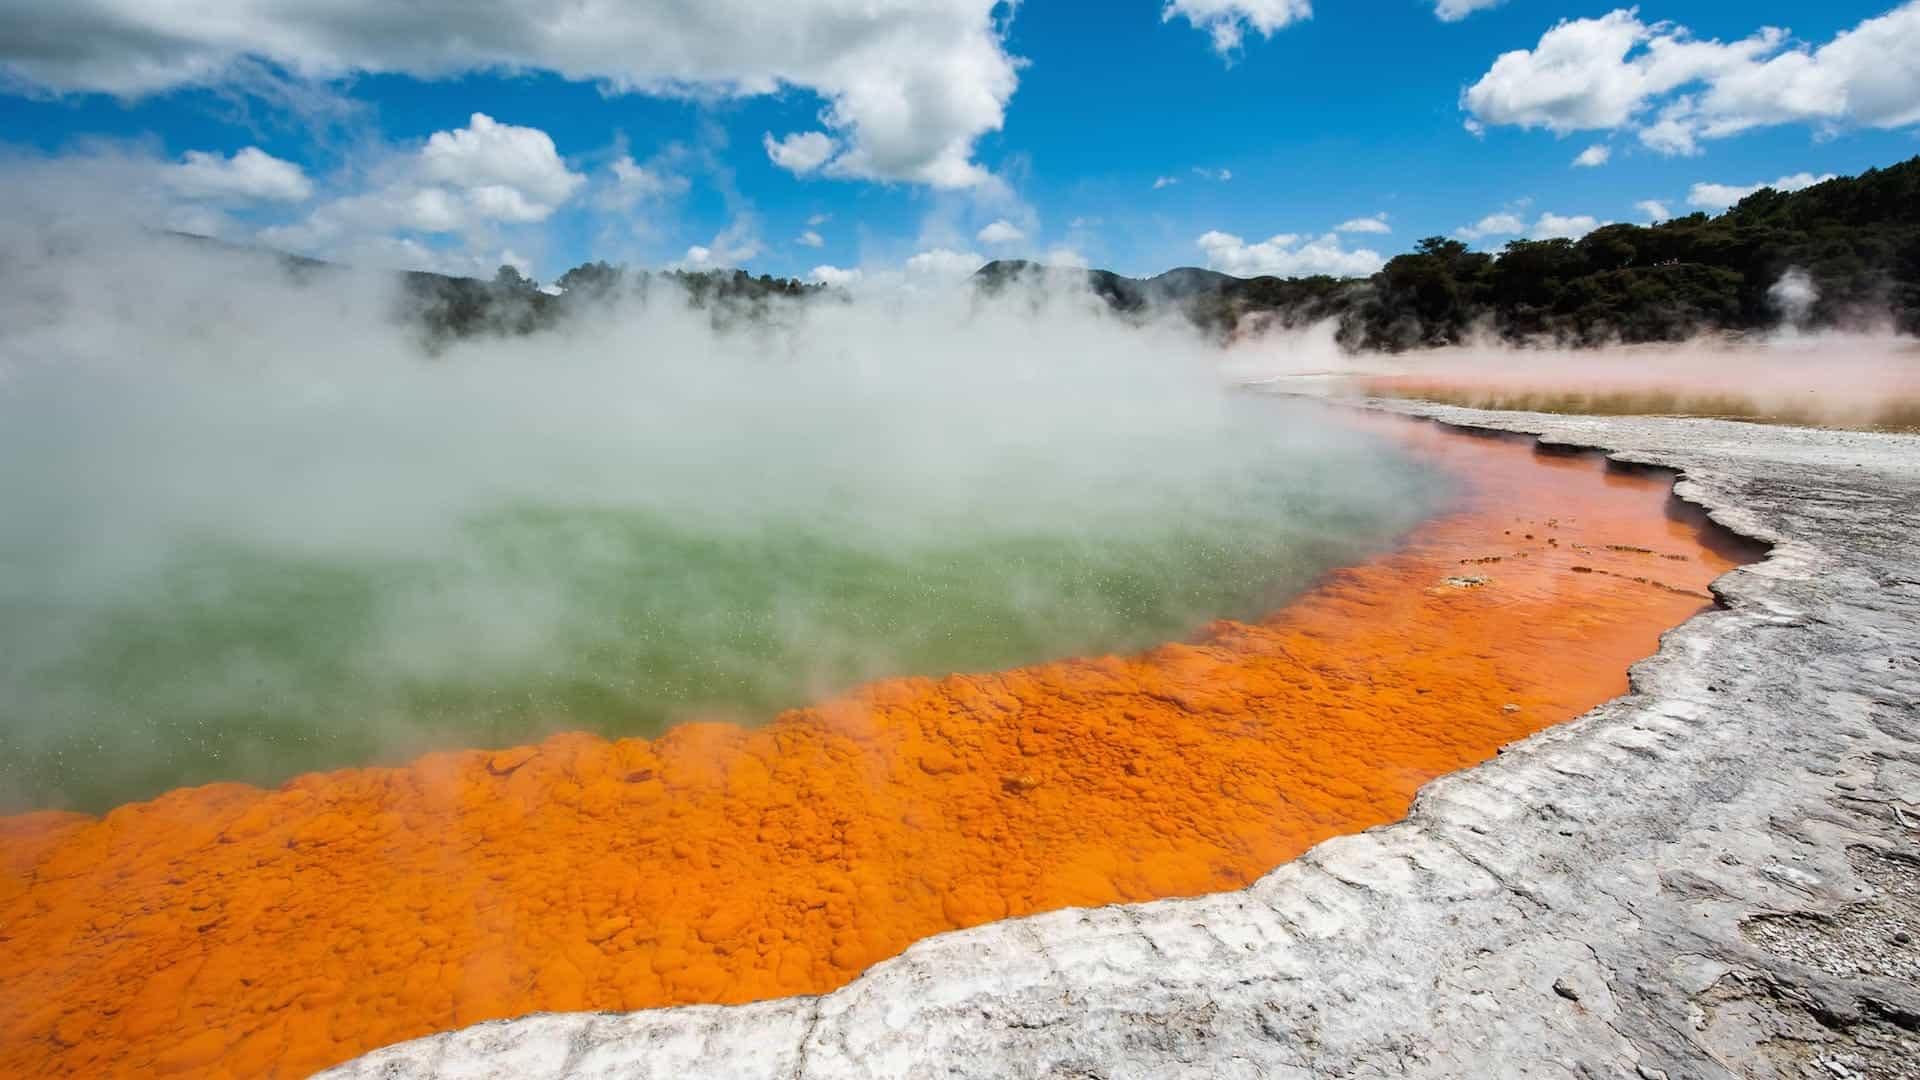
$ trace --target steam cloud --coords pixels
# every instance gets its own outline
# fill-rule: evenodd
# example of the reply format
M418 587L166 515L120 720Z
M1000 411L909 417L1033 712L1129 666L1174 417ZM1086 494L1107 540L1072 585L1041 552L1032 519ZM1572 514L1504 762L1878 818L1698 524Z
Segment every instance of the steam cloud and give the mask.
M727 330L664 289L528 338L475 339L430 356L396 319L392 278L344 271L292 277L276 258L70 223L0 232L0 685L0 805L107 805L185 782L235 778L275 782L296 769L386 760L433 746L513 743L559 727L646 733L671 720L716 714L751 720L870 675L1147 646L1223 615L1257 617L1327 568L1387 542L1438 498L1432 478L1383 444L1306 409L1229 392L1214 351L1182 324L1125 325L1078 287L985 302L965 288L791 304Z
M1810 275L1803 269L1796 267L1788 269L1769 289L1769 299L1788 324L1795 327L1804 326L1819 296L1819 292Z

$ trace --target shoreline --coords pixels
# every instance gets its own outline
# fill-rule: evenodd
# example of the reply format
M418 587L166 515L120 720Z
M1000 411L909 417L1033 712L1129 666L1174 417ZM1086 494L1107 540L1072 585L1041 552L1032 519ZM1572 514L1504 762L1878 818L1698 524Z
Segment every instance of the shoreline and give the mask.
M928 937L826 996L617 1014L547 1014L479 1025L381 1049L324 1076L672 1075L690 1070L767 1076L914 1075L936 1067L952 1075L1294 1075L1373 1070L1421 1075L1590 1069L1645 1076L1724 1076L1820 1068L1827 1075L1907 1075L1920 1050L1920 984L1909 973L1920 946L1873 938L1920 920L1920 802L1920 733L1920 438L1717 421L1504 413L1377 399L1367 407L1462 427L1538 436L1542 445L1600 449L1610 461L1678 470L1674 493L1732 531L1774 547L1766 560L1724 574L1710 587L1723 604L1665 632L1659 653L1633 666L1628 694L1508 746L1494 759L1426 783L1403 820L1323 842L1236 893L1039 914Z

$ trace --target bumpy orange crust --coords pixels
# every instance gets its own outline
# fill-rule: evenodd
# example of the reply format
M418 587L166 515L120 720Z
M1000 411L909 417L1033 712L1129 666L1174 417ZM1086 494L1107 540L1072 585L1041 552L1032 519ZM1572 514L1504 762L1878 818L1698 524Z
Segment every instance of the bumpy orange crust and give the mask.
M1487 758L1501 745L1624 691L1628 663L1655 650L1658 634L1706 604L1705 585L1741 553L1708 550L1693 523L1667 517L1668 479L1604 471L1598 459L1537 456L1527 443L1459 437L1423 427L1411 435L1473 480L1469 507L1428 524L1399 552L1338 573L1262 625L1217 623L1195 644L1170 644L1141 656L1063 661L1000 673L890 680L755 729L690 724L652 742L567 735L516 750L437 753L405 766L303 776L275 792L228 784L182 790L102 817L35 813L0 821L0 1076L296 1076L400 1039L533 1010L621 1009L823 992L929 934L1020 913L1237 888L1324 838L1400 818L1423 781Z

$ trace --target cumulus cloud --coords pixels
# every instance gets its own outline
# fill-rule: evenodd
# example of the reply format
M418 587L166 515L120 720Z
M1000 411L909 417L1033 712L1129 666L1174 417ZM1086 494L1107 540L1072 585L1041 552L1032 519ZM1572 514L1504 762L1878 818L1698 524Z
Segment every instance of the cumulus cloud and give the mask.
M1382 212L1369 217L1351 219L1335 226L1335 231L1343 233L1389 234L1392 230L1388 222L1388 213Z
M1920 0L1910 0L1889 12L1866 20L1817 47L1792 41L1785 29L1764 27L1737 41L1701 40L1674 23L1643 23L1635 9L1619 9L1597 18L1563 20L1546 32L1534 48L1505 52L1461 98L1471 126L1510 125L1556 132L1632 129L1646 146L1668 155L1698 153L1700 140L1726 137L1761 126L1806 122L1826 131L1855 126L1894 128L1920 124L1920 66L1910 59L1920 53Z
M762 139L770 159L778 166L799 175L805 175L817 171L831 159L839 148L834 140L823 132L792 133L777 141L769 132Z
M1588 147L1573 159L1572 167L1598 167L1604 165L1610 160L1611 148L1605 144L1595 144Z
M1529 239L1577 239L1605 223L1590 215L1562 215L1551 212L1543 212L1530 224L1514 211L1504 211L1481 218L1478 222L1455 230L1455 236L1471 241L1503 236L1523 236Z
M976 236L980 243L990 245L1002 245L1023 242L1027 235L1024 231L1005 219L999 219L982 228Z
M421 253L433 250L397 233L457 235L484 246L492 243L493 226L533 224L545 220L580 189L587 177L568 168L545 131L501 123L475 112L466 128L434 133L418 151L387 162L369 188L321 203L303 220L262 230L264 242L301 251L454 272L441 258L422 259Z
M474 113L467 128L434 133L417 153L401 162L390 180L370 191L339 198L317 209L306 226L320 235L352 224L371 229L406 229L429 233L462 232L484 222L523 224L543 221L587 180L567 167L548 134L538 129L499 123L483 113Z
M1577 239L1600 227L1602 222L1590 215L1564 216L1544 211L1529 232L1530 238L1538 240L1545 239Z
M228 157L213 153L188 151L180 164L168 167L164 177L170 188L187 198L294 203L305 202L313 193L313 184L297 164L274 157L255 147L247 147Z
M752 217L743 216L737 218L708 244L690 246L677 266L684 269L699 270L738 268L757 255L762 247Z
M504 263L532 275L533 261L522 253L539 239L510 234L513 222L487 220L480 211L519 214L527 201L481 190L476 209L462 188L428 183L420 172L418 149L389 154L369 166L370 181L362 189L302 204L263 196L293 195L295 186L274 170L247 171L247 155L187 157L185 163L241 161L238 171L223 165L212 171L179 172L181 162L158 161L142 146L95 140L60 155L0 154L0 189L10 193L6 210L22 220L97 228L168 229L314 254L362 267L429 270L448 274L490 276ZM281 179L269 185L258 177L277 175Z
M1733 185L1709 183L1696 183L1689 189L1688 204L1705 210L1720 211L1729 208L1748 196L1767 188L1782 192L1798 191L1835 178L1835 174L1829 173L1817 176L1808 172L1802 172L1781 177L1771 182L1762 182L1745 185Z
M906 262L905 267L909 278L927 281L956 281L970 276L988 261L975 252L965 252L942 248L937 248L913 255Z
M1205 253L1207 267L1242 277L1267 275L1289 277L1323 274L1341 277L1367 276L1376 272L1385 264L1378 252L1366 249L1346 250L1337 235L1329 233L1317 238L1306 238L1296 234L1282 234L1251 244L1240 237L1216 230L1207 232L1197 239L1197 246Z
M1179 182L1177 178L1163 175L1158 177L1153 181L1152 188L1158 190L1175 185Z
M1241 47L1246 31L1250 29L1266 37L1296 21L1311 18L1312 12L1310 0L1167 0L1162 12L1163 22L1181 18L1210 35L1214 49L1223 56L1229 56Z
M0 213L57 229L109 227L123 230L164 229L236 240L244 239L248 231L228 211L255 204L190 186L191 195L175 185L179 162L155 158L149 145L93 140L81 143L65 154L49 155L22 148L0 154L0 187L8 196L0 205Z
M568 199L586 178L569 170L560 157L550 136L540 129L498 123L487 114L473 113L468 128L433 133L418 156L419 173L428 181L483 194L482 201L498 200L518 206L551 208Z
M812 248L821 248L824 244L824 239L818 231L808 230L802 233L796 238L796 242L804 246Z
M832 215L824 213L817 213L810 216L806 219L806 225L811 228L816 228L827 223L831 220Z
M807 280L814 283L840 287L850 286L860 281L864 275L860 269L845 269L830 265L819 265L808 272Z
M1528 230L1525 221L1515 214L1508 212L1501 212L1484 217L1474 224L1462 227L1456 230L1456 235L1466 240L1477 240L1492 236L1519 235Z
M1648 199L1636 202L1635 207L1645 214L1650 224L1670 219L1673 216L1666 205L1661 201Z
M462 3L396 4L388 0L333 0L325 4L262 0L180 3L145 0L64 0L56 5L7 0L0 2L0 76L53 92L101 91L129 98L178 88L232 83L251 58L262 58L298 76L325 79L367 72L442 78L479 70L540 70L599 84L610 92L744 96L770 94L790 86L811 90L823 99L822 124L842 147L827 169L833 175L908 181L948 188L975 186L991 178L971 157L978 138L1000 128L1017 82L1018 61L1008 53L994 0L785 0L704 0L698 3L550 3L543 0L468 0Z
M1436 7L1436 15L1443 22L1454 22L1462 20L1476 11L1491 8L1500 4L1505 0L1438 0Z
M1195 167L1192 171L1196 175L1206 179L1222 182L1230 181L1233 175L1231 170L1225 168L1215 169L1209 169L1202 167Z
M643 201L676 195L686 191L690 184L685 177L663 173L657 169L637 164L631 157L623 154L615 159L607 170L611 183L596 199L603 208L626 210Z

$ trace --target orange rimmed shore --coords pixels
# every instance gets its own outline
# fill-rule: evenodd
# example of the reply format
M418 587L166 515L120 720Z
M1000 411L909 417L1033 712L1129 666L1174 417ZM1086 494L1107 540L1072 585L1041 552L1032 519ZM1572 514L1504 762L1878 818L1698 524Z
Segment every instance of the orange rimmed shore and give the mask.
M96 818L47 812L0 820L0 1076L301 1075L384 1044L489 1018L533 1012L739 1001L832 989L920 937L1017 913L1238 888L1323 838L1400 818L1422 782L1490 757L1499 746L1623 692L1629 663L1654 651L1660 633L1710 603L1705 583L1754 552L1716 541L1670 500L1670 477L1606 468L1597 456L1538 454L1530 441L1468 437L1408 423L1405 435L1468 480L1466 505L1424 526L1396 553L1341 571L1261 624L1216 623L1202 639L1133 657L1072 660L989 674L890 680L756 728L690 724L652 742L568 735L514 750L441 752L407 766L307 775L274 792L232 784L182 790Z

